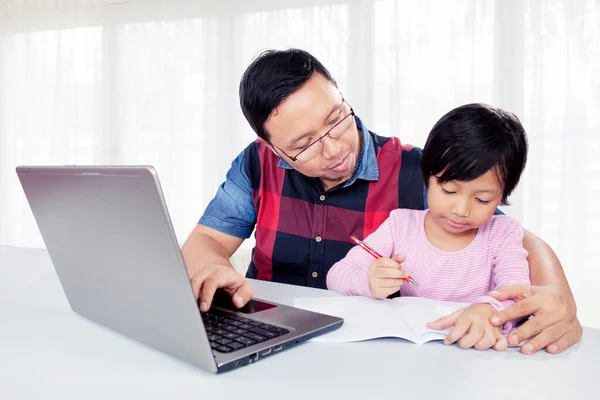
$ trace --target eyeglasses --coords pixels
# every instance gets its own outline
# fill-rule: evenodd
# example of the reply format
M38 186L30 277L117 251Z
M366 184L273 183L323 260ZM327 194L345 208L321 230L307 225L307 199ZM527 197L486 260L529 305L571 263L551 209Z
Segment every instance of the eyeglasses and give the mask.
M327 136L333 139L336 139L343 135L350 127L354 121L353 117L355 114L352 108L343 98L342 102L350 108L350 113L345 116L339 121L323 135L307 145L299 152L294 156L290 156L280 148L269 142L272 146L276 148L292 161L297 161L301 163L305 163L313 159L321 153L323 148L323 139Z

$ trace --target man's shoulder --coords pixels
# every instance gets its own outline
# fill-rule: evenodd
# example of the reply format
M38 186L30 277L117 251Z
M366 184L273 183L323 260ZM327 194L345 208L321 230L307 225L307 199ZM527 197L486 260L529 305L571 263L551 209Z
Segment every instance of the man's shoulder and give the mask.
M420 164L422 156L422 149L413 145L402 143L400 139L396 137L383 137L373 134L377 137L374 141L379 148L376 149L377 153L377 159L378 165L393 164L400 162L401 168L405 172L409 170L420 170Z
M268 145L263 141L259 139L257 139L247 145L242 152L246 155L258 155L259 152L264 152L265 150L269 150Z
M253 164L258 165L264 165L265 163L272 164L276 166L280 159L280 157L273 152L267 143L259 139L257 139L249 144L242 152L244 161L248 167Z
M398 154L405 153L410 153L414 155L420 159L422 151L422 149L413 145L404 143L397 137L393 136L389 137L381 136L373 132L369 131L369 135L370 134L376 149L381 149L381 152L386 153L394 153Z
M280 182L288 169L279 166L281 158L275 153L267 143L259 139L257 139L245 148L240 155L243 170L248 177L253 189L258 189L262 180L267 176L269 183Z

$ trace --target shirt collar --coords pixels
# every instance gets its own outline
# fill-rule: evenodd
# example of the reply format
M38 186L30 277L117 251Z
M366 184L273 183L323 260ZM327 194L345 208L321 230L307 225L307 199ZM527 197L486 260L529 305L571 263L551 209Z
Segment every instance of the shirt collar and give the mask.
M353 184L357 179L361 179L369 181L377 181L379 178L379 170L376 158L376 155L371 136L365 125L356 114L355 119L362 135L362 145L356 168L353 175L344 185L345 188ZM278 167L286 169L294 169L281 157L278 163Z

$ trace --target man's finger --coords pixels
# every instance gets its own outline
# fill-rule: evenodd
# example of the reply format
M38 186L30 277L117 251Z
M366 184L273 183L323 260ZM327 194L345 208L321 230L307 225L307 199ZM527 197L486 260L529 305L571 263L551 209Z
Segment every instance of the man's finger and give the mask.
M455 325L456 321L460 316L464 310L464 308L453 313L439 319L435 321L427 323L427 327L438 330L443 330L450 327Z
M577 320L575 329L573 329L568 331L560 338L552 343L547 347L547 351L552 354L558 354L579 341L582 336L582 330L580 325Z
M526 330L524 334L517 331L514 332L521 341L531 338L528 342L522 345L520 349L523 354L532 354L544 348L551 343L559 339L565 331L564 324L557 323L546 327L536 335L529 335L532 333L531 329L539 329L528 327L529 330ZM532 318L529 322L533 322L536 318ZM512 343L511 338L508 343ZM524 324L521 328L526 325Z
M521 284L516 284L512 285L508 285L500 287L495 290L487 293L488 295L493 297L500 301L513 300L518 301L523 300L535 294L535 290L533 286L529 285Z
M253 297L254 293L253 289L248 281L244 279L244 283L240 286L237 289L233 295L233 302L236 307L240 308L247 304L248 302Z
M196 300L198 301L201 284L199 281L195 281L192 276L192 278L190 281L193 292L193 294Z
M199 300L200 290L203 284L207 277L214 273L214 268L210 267L205 267L194 274L190 279L195 298Z
M553 332L557 330L554 325L560 320L555 315L547 314L540 314L529 319L509 335L509 342L511 345L515 345L525 340L530 339L541 333L546 332L545 337L552 332L552 335L548 342L544 343L544 347L551 341L557 340L560 336L560 332L564 332L564 330L558 330L558 332Z
M212 303L215 293L218 288L224 288L228 289L232 287L239 275L236 271L230 268L224 266L214 270L212 274L205 279L200 290L200 301L201 299L200 310L203 312L208 311Z
M214 277L208 277L201 286L199 300L201 301L200 306L200 311L205 312L209 310L213 300L216 291L219 287L218 280Z
M502 326L505 322L530 316L534 314L539 311L539 304L532 299L528 298L517 302L508 308L499 312L497 312L491 315L489 320L492 325L497 326Z

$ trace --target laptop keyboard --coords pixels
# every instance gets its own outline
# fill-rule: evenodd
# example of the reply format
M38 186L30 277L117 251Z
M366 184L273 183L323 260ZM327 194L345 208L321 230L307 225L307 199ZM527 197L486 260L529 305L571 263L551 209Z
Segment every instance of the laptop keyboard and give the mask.
M217 352L226 353L244 348L288 333L289 331L283 328L271 325L258 321L223 312L216 309L212 309L207 312L201 314L205 328L206 329L211 348Z

